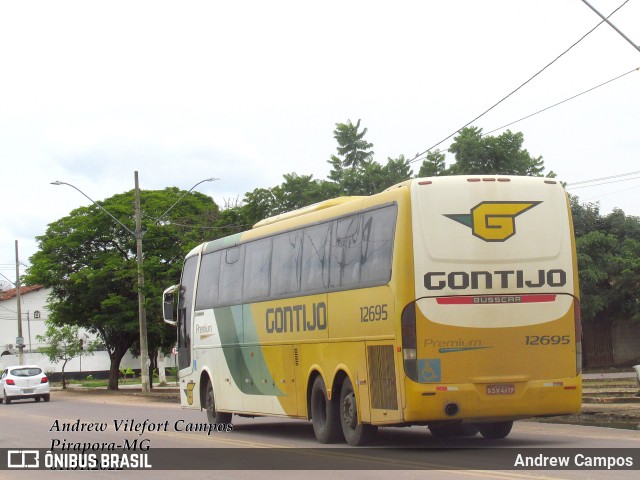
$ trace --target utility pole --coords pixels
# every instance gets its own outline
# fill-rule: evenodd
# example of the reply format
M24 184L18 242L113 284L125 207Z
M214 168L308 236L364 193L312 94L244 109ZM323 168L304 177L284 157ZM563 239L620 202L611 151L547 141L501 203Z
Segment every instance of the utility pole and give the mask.
M135 183L135 202L134 206L135 210L135 232L137 255L138 279L138 297L140 340L141 372L141 384L143 394L150 394L149 369L150 362L148 351L147 336L146 313L144 305L145 299L143 290L144 286L142 243L141 212L140 207L140 192L139 187L138 172L134 171Z
M17 309L18 332L18 336L16 342L19 352L19 365L24 365L24 345L22 332L21 313L21 297L20 292L21 288L20 281L19 262L18 245L18 240L15 240L15 247L16 269L16 287Z

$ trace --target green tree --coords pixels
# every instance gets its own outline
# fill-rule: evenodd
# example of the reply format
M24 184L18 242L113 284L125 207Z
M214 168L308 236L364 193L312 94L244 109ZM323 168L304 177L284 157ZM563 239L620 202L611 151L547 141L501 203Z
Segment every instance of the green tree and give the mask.
M612 320L611 316L616 306L611 304L610 298L613 285L612 280L616 274L618 261L615 254L617 240L615 236L598 231L594 231L577 238L577 244L581 298L581 309L583 321L595 321L599 319L603 321Z
M335 183L340 189L339 194L344 195L354 194L349 192L354 182L354 178L358 177L358 169L363 167L372 157L374 152L370 149L374 146L363 138L367 132L366 128L359 132L361 121L360 119L355 126L349 119L347 123L336 123L336 128L333 133L338 144L337 151L339 156L331 155L328 162L332 168L328 176L329 180Z
M388 158L386 164L382 165L376 161L371 161L364 164L357 168L346 170L342 176L341 181L336 186L338 191L344 195L371 195L382 191L391 186L409 179L412 175L412 171L407 159L402 155L395 159Z
M337 123L334 132L334 137L338 143L337 151L339 155L344 158L341 161L342 166L348 168L357 168L370 160L374 153L371 149L374 145L363 139L367 132L367 128L363 128L363 130L359 131L361 122L360 118L354 126L350 119L347 123Z
M619 209L606 216L601 216L597 204L580 204L573 197L571 203L576 236L580 281L582 318L587 322L611 322L615 320L640 320L640 218L632 216L627 216Z
M67 216L49 225L44 235L37 237L39 249L30 259L31 265L24 280L30 283L44 285L51 288L50 319L55 325L76 325L98 334L110 357L109 389L118 389L118 371L121 359L129 348L139 353L136 242L132 235L109 217L95 205L75 209ZM175 341L175 329L163 323L160 301L163 289L172 284L179 278L184 256L189 250L206 239L215 238L210 227L216 220L219 214L217 207L210 197L194 192L184 197L160 223L155 220L186 193L174 187L159 191L141 191L141 200L145 234L143 239L146 310L150 360L154 361L159 347L166 351ZM134 191L110 197L101 203L104 208L134 231L132 215Z
M345 195L369 195L377 193L395 184L410 179L412 172L408 160L402 155L396 158L388 158L387 163L383 165L373 160L374 152L370 149L374 146L364 138L368 130L364 127L360 132L361 119L354 125L349 119L347 123L337 123L334 132L334 137L338 143L337 150L339 156L332 155L328 161L331 167L327 182L319 183L322 198L329 198Z
M578 238L590 232L605 229L604 220L601 215L599 209L599 205L596 203L580 203L578 197L569 194L569 196L575 235Z
M383 168L383 178L380 183L380 190L383 190L392 186L398 183L400 183L409 179L414 175L410 165L409 160L405 158L405 156L401 154L396 158L388 158L387 163Z
M213 229L211 239L233 235L252 228L252 226L259 220L253 221L248 218L245 210L245 206L238 204L239 205L228 206L218 214L217 218L213 223Z
M428 152L425 159L421 165L418 175L420 177L429 177L442 175L446 173L446 166L445 161L446 157L444 153L439 150L432 151Z
M281 213L293 210L319 202L333 197L335 190L327 182L314 180L312 175L297 175L296 173L284 174L284 181L280 186L280 198L278 199L281 206L278 213Z
M65 373L66 364L72 359L80 355L92 355L98 344L95 341L85 345L79 337L79 330L77 326L71 325L64 325L60 327L49 321L46 321L47 328L44 334L36 336L37 340L42 343L46 343L47 347L42 347L38 350L47 356L51 362L56 363L63 362L61 370L62 376L62 384L63 390L67 388Z
M274 215L278 213L280 209L279 204L282 194L278 186L271 188L257 188L252 191L245 194L243 201L243 205L241 213L247 224L253 225L263 219Z
M544 164L542 157L532 157L527 150L522 148L524 140L522 132L514 133L508 130L499 136L483 136L481 128L473 127L466 127L460 131L449 148L450 152L455 155L455 162L449 169L448 174L463 175L490 174L537 176L543 176ZM552 171L548 176L555 176Z

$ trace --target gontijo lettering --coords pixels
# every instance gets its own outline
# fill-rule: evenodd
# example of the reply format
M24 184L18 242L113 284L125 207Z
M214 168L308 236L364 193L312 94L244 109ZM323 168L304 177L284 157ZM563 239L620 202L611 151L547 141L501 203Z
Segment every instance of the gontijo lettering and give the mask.
M561 287L566 285L567 275L563 269L552 269L547 271L539 270L534 274L527 274L522 270L481 271L463 272L429 272L424 275L424 286L429 290L442 290L446 287L455 290L462 290L469 289L476 290L482 288L487 289L500 288L504 289L509 288L538 288L546 286L553 287Z
M327 327L327 308L324 302L312 303L311 314L307 315L307 306L303 304L271 308L266 310L266 333L304 332L306 331L325 330Z

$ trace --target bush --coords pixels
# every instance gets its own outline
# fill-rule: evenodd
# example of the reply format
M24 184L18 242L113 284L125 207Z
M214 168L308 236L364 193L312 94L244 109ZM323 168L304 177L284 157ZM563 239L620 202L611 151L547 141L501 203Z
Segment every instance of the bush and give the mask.
M122 377L124 381L125 384L128 376L131 378L135 378L135 374L132 368L128 368L125 370L124 368L120 368L119 370Z

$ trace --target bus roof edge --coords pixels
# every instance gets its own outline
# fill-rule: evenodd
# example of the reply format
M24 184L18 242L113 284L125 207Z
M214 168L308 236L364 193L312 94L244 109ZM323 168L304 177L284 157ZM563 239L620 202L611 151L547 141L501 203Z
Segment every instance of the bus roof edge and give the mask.
M284 220L300 216L317 211L343 204L352 201L365 198L361 196L344 196L323 201L304 207L288 212L269 217L258 222L252 227L255 228L271 225Z

